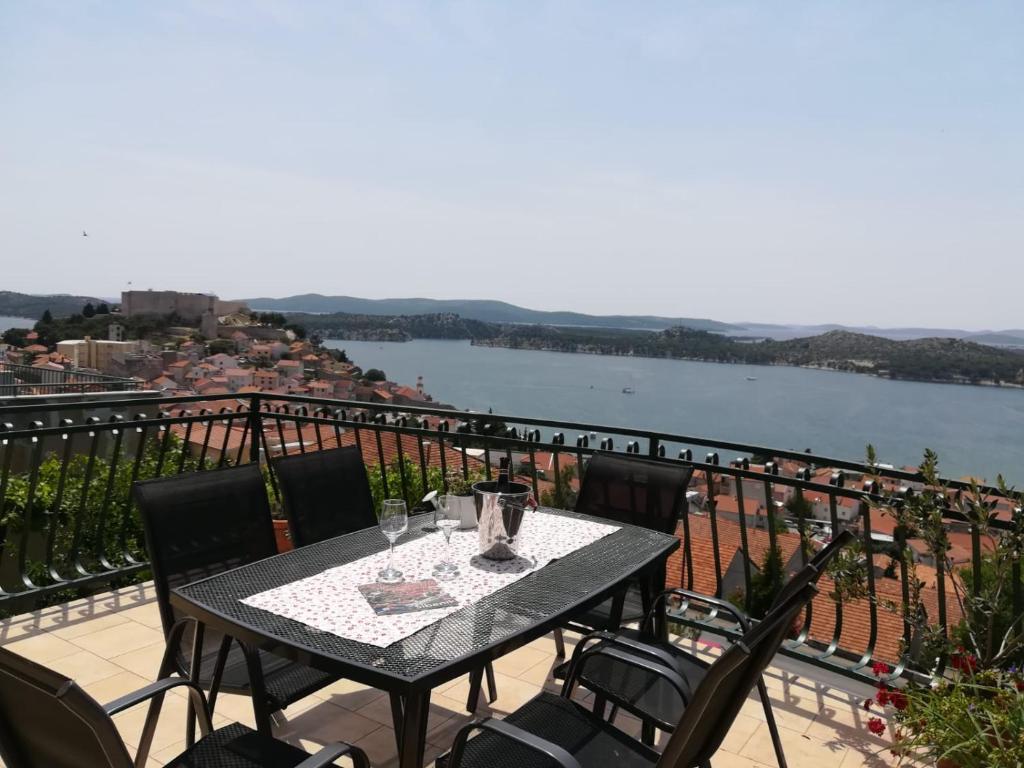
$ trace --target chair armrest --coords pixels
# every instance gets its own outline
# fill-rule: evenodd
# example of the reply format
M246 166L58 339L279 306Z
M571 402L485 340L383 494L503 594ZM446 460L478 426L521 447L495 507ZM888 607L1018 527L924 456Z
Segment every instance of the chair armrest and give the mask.
M294 767L295 768L325 768L332 765L338 758L348 754L351 758L355 768L370 768L368 757L362 749L342 742L337 742L323 747L316 753Z
M475 730L486 730L514 742L518 743L546 756L564 768L582 768L576 758L563 748L514 725L504 721L489 718L473 722L460 729L456 736L450 755L449 768L460 768L462 755L468 736Z
M740 627L744 635L750 630L750 620L743 610L726 600L683 588L673 588L665 590L656 596L648 613L645 617L641 626L645 628L651 625L654 614L661 602L670 596L682 597L688 601L702 603L732 616Z
M618 663L642 670L666 681L675 689L684 705L688 704L693 695L688 681L672 668L620 648L612 647L612 644L601 644L592 647L583 653L563 687L563 696L567 690L571 692L575 679L583 675L588 660L597 657L607 657ZM623 704L630 705L627 701L610 689L602 692L611 699L619 699Z
M190 695L197 696L205 708L206 704L205 696L200 688L190 680L178 677L171 677L155 681L133 692L118 698L104 706L105 712L111 716L150 699L173 688L184 686L190 688Z
M565 680L563 684L563 696L571 689L571 681L578 675L575 671L581 655L593 641L621 646L640 654L648 656L659 662L674 671L676 666L676 659L667 651L642 641L638 641L606 630L600 630L586 635L577 643L567 668Z

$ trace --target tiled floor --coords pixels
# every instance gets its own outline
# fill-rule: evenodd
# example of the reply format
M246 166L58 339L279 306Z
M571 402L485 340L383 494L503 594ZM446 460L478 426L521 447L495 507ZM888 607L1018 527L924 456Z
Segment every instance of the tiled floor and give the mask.
M155 678L164 644L152 586L143 584L0 622L0 644L76 679L97 700L105 702L136 689ZM866 714L860 705L871 690L782 658L766 677L791 768L888 766L887 751L863 729ZM382 692L342 680L289 707L276 735L311 750L329 741L344 740L360 745L378 768L397 764L388 699ZM499 697L491 707L481 706L478 714L504 715L529 699L544 685L554 687L549 674L555 660L553 641L546 636L495 662ZM713 763L716 768L751 768L776 766L760 702L753 698L747 702ZM468 693L468 681L463 677L434 690L427 739L428 761L447 750L457 729L470 718L463 707ZM182 751L186 702L183 694L171 692L162 715L149 765L161 765ZM252 710L247 698L223 694L216 705L215 725L235 720L252 725ZM116 715L117 724L130 748L136 746L145 713L145 706ZM640 722L622 715L616 723L638 735Z

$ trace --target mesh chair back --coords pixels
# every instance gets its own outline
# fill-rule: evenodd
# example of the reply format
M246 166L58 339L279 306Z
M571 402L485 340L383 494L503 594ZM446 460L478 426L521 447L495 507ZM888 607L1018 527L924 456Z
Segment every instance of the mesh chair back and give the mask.
M814 596L817 588L808 584L770 612L766 618L739 641L731 646L714 662L693 694L658 763L658 768L691 768L709 761L720 746L749 694L781 645L798 614Z
M132 768L132 760L112 721L100 705L71 680L4 648L0 648L0 754L8 768Z
M355 446L282 457L272 461L272 466L279 483L285 512L295 545L302 546L377 525L377 520L366 470L360 449Z
M672 534L683 511L686 490L693 472L693 467L681 463L653 461L634 457L607 453L595 453L587 465L575 511L597 517L644 527Z
M169 633L177 617L169 602L170 591L174 588L277 554L269 505L262 475L256 463L243 466L189 473L167 478L137 482L132 489L140 510L165 634Z

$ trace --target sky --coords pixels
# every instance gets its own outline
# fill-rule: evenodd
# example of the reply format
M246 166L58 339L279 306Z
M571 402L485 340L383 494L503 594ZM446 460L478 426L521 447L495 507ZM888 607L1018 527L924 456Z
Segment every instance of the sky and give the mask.
M915 1L643 2L554 1L458 2L203 0L152 3L0 0L0 290L115 296L128 287L214 292L225 298L320 293L371 297L491 298L540 309L716 318L727 321L981 328L1024 328L1024 3Z

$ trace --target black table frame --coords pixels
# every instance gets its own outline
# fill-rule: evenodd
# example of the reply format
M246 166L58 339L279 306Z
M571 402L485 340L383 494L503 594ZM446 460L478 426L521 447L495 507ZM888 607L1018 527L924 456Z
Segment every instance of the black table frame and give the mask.
M649 579L655 592L664 584L666 559L681 544L675 536L615 522L619 530L570 554L397 643L382 649L334 636L240 603L241 598L321 572L327 566L347 563L387 547L386 542L377 529L368 529L304 547L175 589L171 594L171 604L179 611L239 642L248 660L256 725L261 735L270 736L270 720L257 648L266 650L389 693L396 722L401 768L418 768L422 765L431 691L438 686L474 670L548 633L571 617L621 593L631 579ZM478 611L486 618L505 611L505 603L521 607L530 617L506 612L519 626L490 630L480 643L458 635L449 646L469 643L472 647L449 658L414 657L418 644L431 643L446 626L454 634L466 620L476 630ZM427 534L428 521L413 517L406 541ZM602 523L610 522L560 510L546 509L551 513ZM389 652L395 667L405 661L418 669L387 669ZM559 601L558 586L578 592ZM533 611L532 599L549 605ZM579 575L591 579L591 584L579 585ZM403 657L406 644L411 652ZM395 551L400 559L401 543Z

